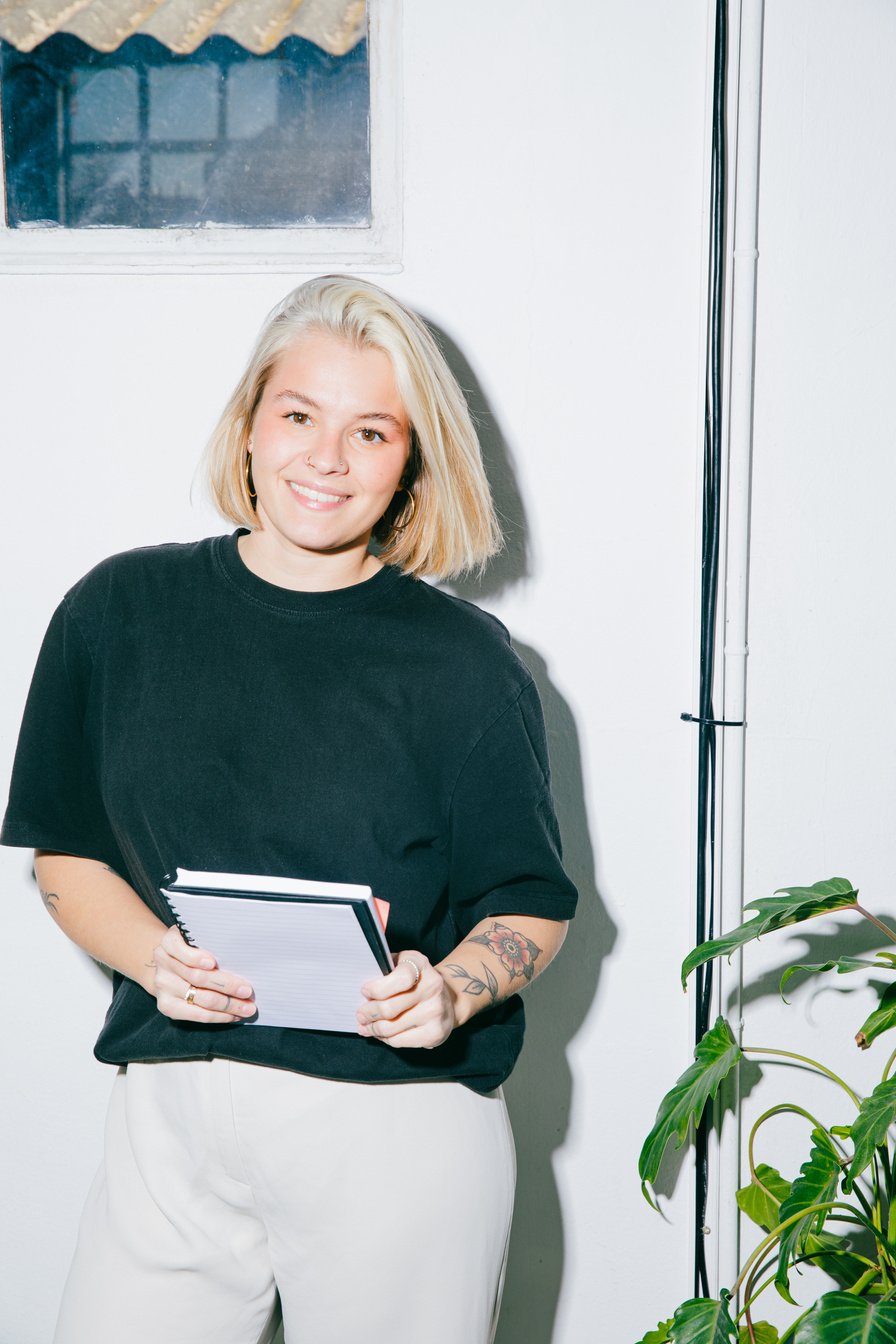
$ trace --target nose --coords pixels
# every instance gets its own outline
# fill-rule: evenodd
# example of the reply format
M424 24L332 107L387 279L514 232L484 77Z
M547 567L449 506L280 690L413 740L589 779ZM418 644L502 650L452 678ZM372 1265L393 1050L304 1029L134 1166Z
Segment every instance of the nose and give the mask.
M333 432L327 432L322 430L305 456L306 465L320 475L343 474L347 471L347 465L343 453L340 434Z

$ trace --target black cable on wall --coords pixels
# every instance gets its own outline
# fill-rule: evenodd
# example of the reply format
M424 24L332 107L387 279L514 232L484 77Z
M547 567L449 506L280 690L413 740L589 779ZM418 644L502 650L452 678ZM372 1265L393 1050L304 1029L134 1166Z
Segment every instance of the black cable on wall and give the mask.
M709 226L708 320L707 327L702 544L699 709L697 716L683 716L699 724L696 872L696 944L714 936L715 904L714 876L716 771L716 727L724 725L714 717L713 698L721 504L722 422L722 332L725 269L724 262L727 180L726 122L728 9L727 0L716 0ZM708 1183L708 1143L711 1121L708 1107L696 1135L694 1278L694 1296L709 1296L705 1230ZM712 1001L712 962L697 968L695 1037L698 1042L710 1025Z

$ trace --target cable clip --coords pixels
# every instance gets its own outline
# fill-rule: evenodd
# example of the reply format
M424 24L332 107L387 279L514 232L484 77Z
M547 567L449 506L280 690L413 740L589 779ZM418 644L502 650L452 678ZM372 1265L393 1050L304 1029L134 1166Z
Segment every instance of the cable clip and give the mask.
M745 726L745 720L736 721L724 720L720 720L693 715L689 713L683 712L680 716L681 720L694 723L712 725L712 726L735 727Z

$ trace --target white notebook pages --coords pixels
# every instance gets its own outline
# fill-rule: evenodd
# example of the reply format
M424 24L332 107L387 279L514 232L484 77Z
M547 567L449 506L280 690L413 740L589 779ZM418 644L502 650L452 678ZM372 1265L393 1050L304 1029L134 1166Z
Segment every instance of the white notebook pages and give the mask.
M254 989L258 1015L241 1026L261 1025L347 1032L357 1031L356 1011L363 1001L360 985L391 970L392 960L370 887L256 875L178 870L174 881L161 889L188 941L213 953L222 968L241 974Z

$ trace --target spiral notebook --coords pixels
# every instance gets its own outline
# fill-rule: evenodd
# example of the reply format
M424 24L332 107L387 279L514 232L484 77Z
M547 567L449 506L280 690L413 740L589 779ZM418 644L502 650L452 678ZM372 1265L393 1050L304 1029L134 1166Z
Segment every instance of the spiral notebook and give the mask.
M175 878L160 889L187 941L212 953L221 967L242 974L254 990L258 1014L238 1027L269 1026L356 1033L356 1011L363 1001L360 985L392 970L393 963L384 932L389 904L374 899L370 887L258 875L177 869Z

